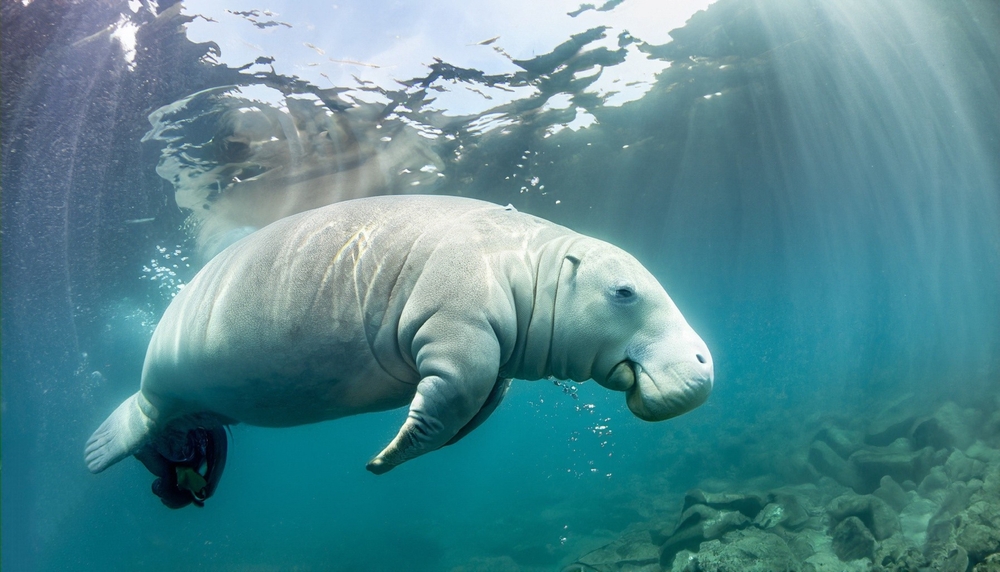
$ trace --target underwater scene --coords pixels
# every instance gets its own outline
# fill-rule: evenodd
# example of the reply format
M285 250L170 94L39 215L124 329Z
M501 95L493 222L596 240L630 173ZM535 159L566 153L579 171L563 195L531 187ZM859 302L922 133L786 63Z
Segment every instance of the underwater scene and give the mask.
M1 565L4 571L247 571L576 572L901 571L1000 572L1000 4L994 0L659 0L355 1L2 0L2 224Z

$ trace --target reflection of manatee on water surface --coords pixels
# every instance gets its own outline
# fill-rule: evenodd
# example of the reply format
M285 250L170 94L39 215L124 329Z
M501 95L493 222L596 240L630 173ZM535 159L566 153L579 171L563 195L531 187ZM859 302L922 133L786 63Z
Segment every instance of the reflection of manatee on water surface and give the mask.
M215 469L209 457L225 458L223 425L238 423L275 427L299 425L409 405L409 415L395 438L369 462L368 469L379 475L406 461L457 441L484 421L503 399L512 378L589 380L625 394L627 406L639 418L655 422L680 415L705 402L714 382L710 352L654 277L629 254L609 244L530 215L482 201L442 196L388 196L348 201L285 218L237 242L210 261L173 300L155 330L147 352L139 391L119 406L86 443L87 466L96 474L132 453L176 487L198 480L190 473L165 471L181 461L202 466L204 481L217 482L222 468Z
M157 110L149 116L152 127L142 141L157 141L164 145L156 172L174 186L177 206L191 212L190 219L202 258L207 260L243 236L281 218L339 201L376 195L431 190L440 177L442 162L416 130L396 120L383 119L384 106L357 105L343 110L309 92L286 97L273 88L258 85L249 87L228 86L203 90Z

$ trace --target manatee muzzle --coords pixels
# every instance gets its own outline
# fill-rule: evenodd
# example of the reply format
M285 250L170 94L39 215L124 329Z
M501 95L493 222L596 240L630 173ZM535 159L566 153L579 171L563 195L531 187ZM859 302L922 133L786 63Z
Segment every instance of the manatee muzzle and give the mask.
M609 375L606 387L626 392L626 402L631 412L639 418L648 421L661 421L681 415L697 407L706 401L714 383L714 371L706 350L697 354L693 363L674 363L653 373L636 361L626 359L614 367Z
M626 359L616 365L611 371L601 385L609 389L616 391L626 391L634 386L636 378L635 371L636 364L630 360Z

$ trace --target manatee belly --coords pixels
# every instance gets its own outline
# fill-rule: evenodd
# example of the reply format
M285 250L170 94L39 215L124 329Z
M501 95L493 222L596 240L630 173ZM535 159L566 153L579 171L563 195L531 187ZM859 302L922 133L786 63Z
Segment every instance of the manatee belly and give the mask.
M416 380L403 381L387 374L372 354L363 338L347 341L333 335L305 340L293 341L279 335L267 336L268 329L263 327L260 336L228 336L225 349L210 351L212 345L190 344L181 360L154 337L144 373L143 390L149 397L158 396L172 415L182 415L194 412L210 412L230 420L259 426L280 427L312 423L362 413L391 409L407 405L414 395ZM156 332L164 339L170 338L174 328L166 327ZM270 334L281 332L274 328Z
M293 377L261 377L241 380L238 387L227 389L212 384L195 396L200 403L199 409L205 409L228 419L252 425L270 427L285 427L318 422L363 413L393 409L407 405L413 398L415 386L380 376L375 372L363 379L344 380L325 376L317 371L316 375Z

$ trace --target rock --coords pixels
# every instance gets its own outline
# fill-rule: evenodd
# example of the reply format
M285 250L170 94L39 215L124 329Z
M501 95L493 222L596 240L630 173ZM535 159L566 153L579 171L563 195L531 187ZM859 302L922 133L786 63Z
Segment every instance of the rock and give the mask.
M955 517L956 528L954 537L957 545L966 550L971 563L983 562L986 557L1000 551L1000 465L994 465L989 468L982 484L972 496L968 508ZM977 481L969 481L971 486Z
M898 439L903 438L908 438L916 419L912 416L907 415L903 417L891 420L881 421L877 418L870 427L864 438L864 443L868 445L879 447L887 446Z
M664 569L673 566L678 554L686 551L700 554L703 543L721 538L725 534L738 530L742 530L752 525L759 529L774 529L781 526L782 531L800 529L809 521L810 515L798 494L818 494L817 488L811 486L779 490L765 494L755 493L709 493L696 489L687 493L684 502L684 509L679 522L669 534L659 531L649 532L652 542L661 546L659 563Z
M1000 462L992 464L989 468L983 480L983 484L979 494L985 500L1000 501Z
M808 463L820 474L830 478L842 485L853 489L859 486L859 480L856 472L852 466L842 458L825 442L818 441L811 444L808 454Z
M656 572L660 571L659 560L660 554L659 548L650 542L648 533L644 531L632 531L624 534L619 538L612 542L588 553L572 564L563 568L563 572L603 570L619 572Z
M813 441L825 442L837 455L846 460L852 453L860 448L862 444L862 437L858 432L852 431L844 430L832 425L828 425L819 431Z
M686 566L682 568L672 567L672 571L696 570L700 572L789 572L801 570L801 566L785 542L778 536L753 528L730 532L719 539L703 543L698 553L691 556L691 561L681 563Z
M982 479L985 476L986 464L979 460L967 456L960 450L954 450L948 458L942 469L951 481L968 481L974 478Z
M685 550L680 552L676 555L671 568L670 567L671 572L698 572L698 565L696 553Z
M719 537L729 531L744 527L749 523L749 519L740 512L730 511L717 511L709 518L702 520L697 527L701 532L705 539L714 539ZM704 507L692 507L695 508L706 508Z
M875 539L872 534L860 519L854 516L850 516L841 521L834 529L832 533L832 547L834 552L840 560L846 562L863 558L874 559Z
M949 519L936 519L932 517L927 524L925 535L925 553L931 556L946 553L949 546L954 546L953 538L955 527L953 522Z
M901 534L897 534L876 545L874 561L879 572L909 572L919 570L927 565L926 559L917 546Z
M908 504L900 514L901 529L905 537L913 541L917 545L922 547L925 543L929 521L938 509L937 505L929 500L921 498L918 499Z
M974 442L973 436L982 422L982 415L974 409L963 409L952 402L946 402L933 415L915 422L910 436L916 447L921 448L929 446L935 449L956 447L963 450Z
M986 557L982 562L978 563L973 567L972 572L1000 572L1000 553L996 553Z
M1000 407L997 407L983 425L981 434L986 438L996 443L1000 437Z
M776 491L769 495L773 500L772 504L777 504L783 509L783 515L779 525L789 530L797 530L805 525L810 520L810 515L806 507L800 499L798 495L785 491Z
M961 521L955 533L955 540L958 545L966 550L970 559L974 562L982 561L989 555L1000 551L1000 504L983 500L974 503L965 511L959 515Z
M780 524L784 519L785 515L782 506L776 503L769 503L758 513L753 522L753 525L766 530L774 527Z
M942 468L934 467L921 482L916 491L922 496L929 499L939 501L947 489L950 481Z
M883 476L890 476L898 482L907 480L920 481L931 467L939 463L935 463L934 449L927 447L918 451L906 451L904 442L893 447L873 448L869 447L856 452L850 457L849 461L856 471L860 488L854 488L858 492L869 493L877 489Z
M969 567L969 557L965 550L958 546L952 545L946 550L939 553L930 563L928 568L937 572L966 572Z
M684 510L692 506L700 504L722 511L738 511L752 520L768 502L765 496L757 493L708 493L698 489L690 490L685 496Z
M671 536L676 526L667 527L661 527L655 528L649 531L651 542L657 546L662 546Z
M831 479L825 478L819 483L813 483L783 487L775 492L786 492L795 496L800 502L806 510L812 514L812 507L817 506L821 506L825 507L829 499L833 498L847 492L846 488L833 482Z
M816 553L815 549L809 541L804 537L796 535L787 541L787 545L795 557L799 560L804 562L806 560Z
M749 523L749 519L739 512L727 511L718 511L716 516L703 522L701 528L705 539L712 539L717 538L729 531L745 527Z
M969 457L982 461L988 465L995 464L1000 464L1000 450L994 449L981 441L977 441L966 450L965 449L965 454Z
M899 484L891 477L887 475L882 477L879 488L875 490L872 494L884 501L897 512L901 512L909 501L907 494Z
M950 483L947 488L940 504L940 508L934 518L951 519L969 506L971 497L982 488L982 482L974 479L967 483L959 481Z
M659 565L664 568L670 568L677 553L683 550L693 550L697 551L702 542L718 538L727 532L748 526L751 520L742 513L737 511L721 511L702 504L697 504L688 508L682 513L680 521L671 535L665 539L662 545L659 557Z
M809 513L794 494L784 492L770 493L767 498L773 500L759 511L753 521L753 525L759 528L767 530L780 525L785 529L794 530L801 528L810 518Z
M857 517L879 541L888 538L901 530L900 522L896 514L889 505L879 498L871 495L859 495L848 493L835 499L828 505L827 510L831 517L832 522L836 523L851 517Z
M937 569L941 572L966 572L969 566L969 557L965 550L959 546L948 553L948 554Z
M849 562L842 562L836 555L831 552L823 551L816 554L808 559L804 565L803 572L871 572L873 568L871 562L865 559L861 559Z
M956 440L955 436L949 432L947 428L943 426L939 420L934 417L916 422L912 432L912 437L914 444L918 447L931 447L935 449L949 448L954 447Z

